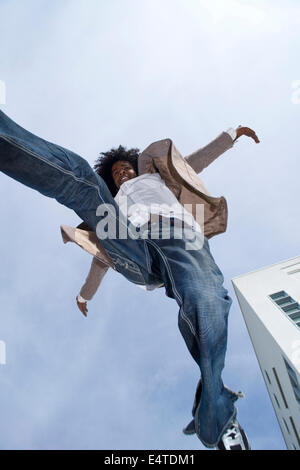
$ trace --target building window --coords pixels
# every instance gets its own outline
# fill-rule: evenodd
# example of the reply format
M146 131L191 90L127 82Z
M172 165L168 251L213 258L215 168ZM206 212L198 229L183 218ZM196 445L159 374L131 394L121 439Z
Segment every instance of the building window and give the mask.
M279 299L287 296L288 295L285 291L282 291L275 293L269 296L275 301L277 299Z
M295 372L291 366L287 361L287 360L283 358L289 377L292 387L296 400L300 406L300 388L298 380Z
M283 421L287 430L288 434L290 434L290 432L286 422L284 418L283 417Z
M283 290L278 292L277 292L270 295L269 298L280 308L282 312L286 315L295 323L297 327L300 327L300 304L290 296L284 291Z
M268 374L266 370L265 369L265 373L268 380L269 384L271 384L271 381Z
M280 410L280 405L277 398L275 394L273 394L278 407Z
M297 440L298 445L300 448L300 440L295 424L292 417L290 416L289 418L293 429L295 434L295 436Z
M286 409L288 406L283 390L278 376L276 371L275 367L272 368L274 375L275 379L283 401Z

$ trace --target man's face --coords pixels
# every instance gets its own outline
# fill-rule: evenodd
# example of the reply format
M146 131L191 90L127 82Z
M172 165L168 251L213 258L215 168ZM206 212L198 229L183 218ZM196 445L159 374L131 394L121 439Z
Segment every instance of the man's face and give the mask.
M115 162L112 166L112 177L116 186L119 189L122 183L128 180L136 177L137 175L133 167L130 162L120 160L120 161Z

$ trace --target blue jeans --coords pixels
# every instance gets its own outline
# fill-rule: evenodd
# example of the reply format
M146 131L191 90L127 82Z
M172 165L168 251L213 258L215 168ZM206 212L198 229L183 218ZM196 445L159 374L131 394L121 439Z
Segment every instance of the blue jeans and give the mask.
M154 287L164 283L166 295L176 300L179 307L178 323L180 331L191 354L199 367L201 375L201 393L195 396L193 411L197 436L206 447L215 447L222 434L237 411L233 403L237 399L236 394L224 387L221 376L224 365L227 342L227 320L232 301L223 285L224 279L210 252L208 238L202 236L202 248L197 250L185 250L186 235L181 239L153 239L109 238L100 240L111 258L117 271L134 283ZM48 197L54 198L60 203L71 209L97 233L96 226L103 216L96 216L97 207L101 204L109 204L114 208L116 221L128 224L127 220L123 220L116 203L103 179L95 173L86 160L69 150L40 138L21 127L0 110L0 170L12 178Z

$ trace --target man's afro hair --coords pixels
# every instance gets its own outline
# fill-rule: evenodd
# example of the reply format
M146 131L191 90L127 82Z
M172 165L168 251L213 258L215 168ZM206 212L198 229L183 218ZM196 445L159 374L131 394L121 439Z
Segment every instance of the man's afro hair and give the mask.
M124 161L128 161L133 167L138 176L138 159L140 152L138 148L132 148L128 150L120 144L117 149L113 148L106 152L101 152L93 167L96 173L103 178L114 198L118 191L118 189L116 186L112 177L112 165L116 162L121 160Z

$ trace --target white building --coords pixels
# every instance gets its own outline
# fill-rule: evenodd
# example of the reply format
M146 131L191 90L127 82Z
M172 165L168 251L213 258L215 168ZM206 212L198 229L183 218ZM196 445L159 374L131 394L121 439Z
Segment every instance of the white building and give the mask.
M280 426L284 439L289 450L300 450L300 256L238 276L231 280L259 363L264 380Z

